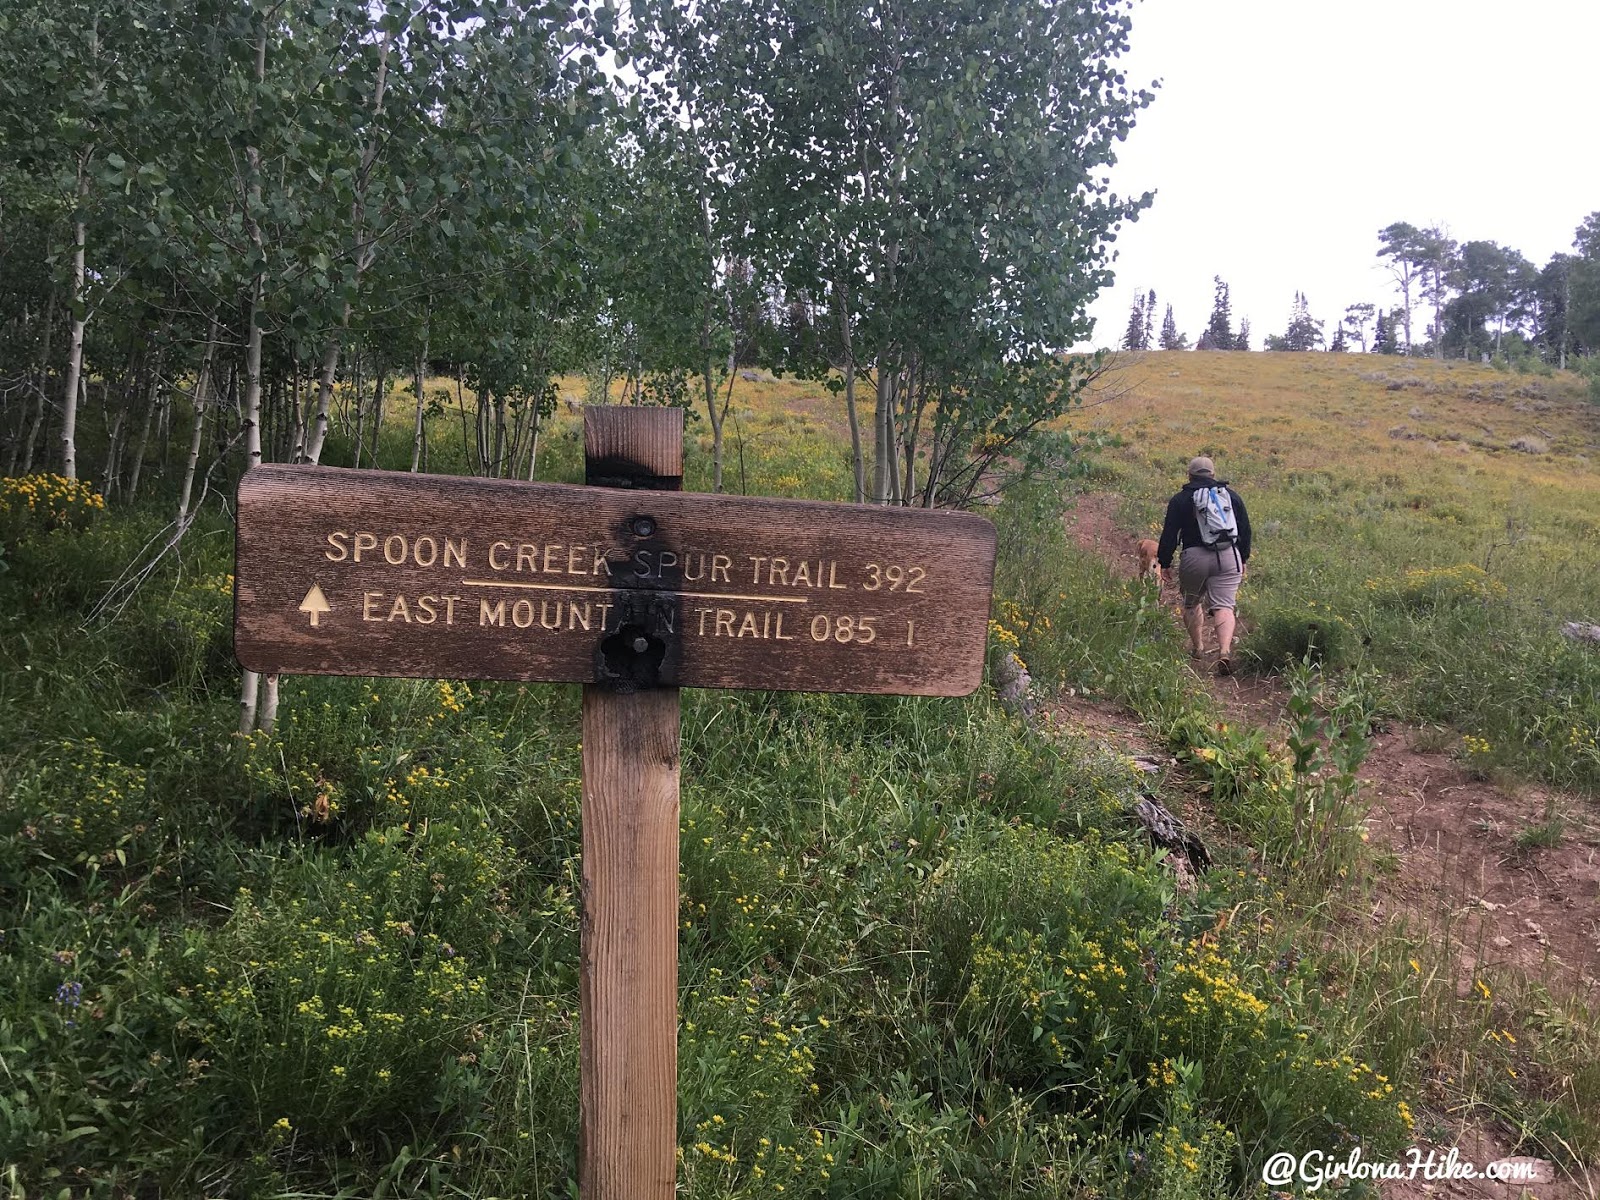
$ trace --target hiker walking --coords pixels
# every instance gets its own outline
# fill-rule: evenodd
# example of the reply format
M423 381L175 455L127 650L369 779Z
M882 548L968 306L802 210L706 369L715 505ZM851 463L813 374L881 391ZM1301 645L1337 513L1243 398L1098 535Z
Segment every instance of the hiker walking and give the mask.
M1216 479L1213 459L1199 455L1188 463L1188 482L1169 500L1157 556L1164 580L1171 582L1173 554L1180 544L1183 549L1176 574L1183 600L1183 614L1191 645L1191 658L1202 659L1204 651L1204 615L1209 615L1214 626L1218 652L1217 674L1231 675L1236 595L1251 552L1251 528L1243 500L1225 481Z

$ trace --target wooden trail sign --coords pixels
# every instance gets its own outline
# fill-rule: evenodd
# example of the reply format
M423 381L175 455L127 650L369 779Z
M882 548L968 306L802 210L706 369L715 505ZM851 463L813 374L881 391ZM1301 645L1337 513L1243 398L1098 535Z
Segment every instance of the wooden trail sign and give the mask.
M248 472L239 488L236 649L241 664L262 673L338 674L943 695L968 694L981 680L995 547L993 526L976 515L756 498L623 490L316 467L262 466Z
M680 685L954 696L969 693L981 680L995 553L993 527L969 514L680 493L683 412L676 409L586 408L586 474L592 486L580 487L314 467L258 466L239 485L234 644L241 664L258 672L583 682L580 1185L583 1200L671 1200L675 1190Z

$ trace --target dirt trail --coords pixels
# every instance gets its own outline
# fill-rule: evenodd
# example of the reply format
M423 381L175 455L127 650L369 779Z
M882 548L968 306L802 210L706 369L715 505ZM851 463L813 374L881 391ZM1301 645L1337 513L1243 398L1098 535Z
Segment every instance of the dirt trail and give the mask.
M1593 1002L1600 999L1600 829L1587 802L1536 786L1506 785L1475 779L1438 746L1437 734L1397 723L1378 733L1360 775L1370 807L1366 825L1373 843L1395 866L1374 881L1371 919L1376 925L1401 919L1428 941L1449 937L1459 969L1458 986L1464 994L1481 970L1513 971L1543 981L1556 994L1575 993ZM1136 573L1134 535L1116 525L1117 495L1101 493L1082 496L1064 518L1068 539L1130 578ZM1287 692L1277 679L1245 676L1217 678L1201 667L1206 685L1226 714L1276 734L1281 731ZM1148 737L1131 715L1075 697L1058 704L1056 718L1137 752L1150 752ZM1400 1200L1426 1196L1495 1198L1524 1196L1520 1187L1460 1182L1385 1184L1384 1195ZM1494 1130L1472 1127L1459 1132L1462 1160L1484 1164L1506 1152L1505 1141ZM1552 810L1567 824L1558 846L1523 851L1515 835L1545 822ZM1543 1200L1594 1199L1600 1191L1564 1180L1532 1186L1526 1194ZM1205 813L1182 813L1203 829Z

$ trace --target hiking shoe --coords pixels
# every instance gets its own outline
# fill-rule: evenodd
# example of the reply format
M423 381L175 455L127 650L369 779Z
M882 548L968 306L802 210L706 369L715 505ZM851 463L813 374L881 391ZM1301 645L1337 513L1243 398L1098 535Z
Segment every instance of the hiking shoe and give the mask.
M1219 658L1216 667L1216 672L1218 676L1223 677L1230 676L1233 672L1233 665L1230 656L1224 656Z

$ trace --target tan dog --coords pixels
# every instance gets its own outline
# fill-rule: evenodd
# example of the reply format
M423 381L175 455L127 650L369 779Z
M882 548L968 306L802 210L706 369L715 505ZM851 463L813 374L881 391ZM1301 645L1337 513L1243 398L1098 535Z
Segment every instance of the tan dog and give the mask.
M1136 547L1138 562L1138 574L1141 579L1160 581L1160 570L1157 562L1158 544L1154 539L1144 538L1137 540Z

